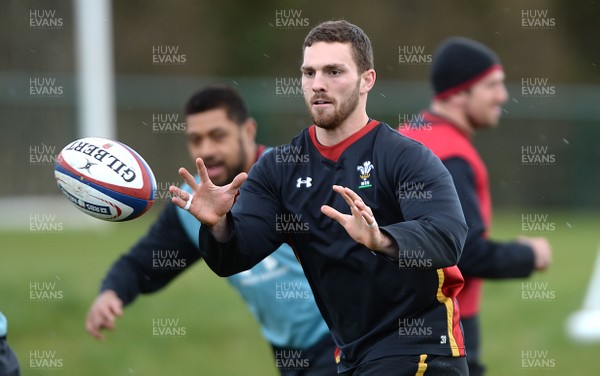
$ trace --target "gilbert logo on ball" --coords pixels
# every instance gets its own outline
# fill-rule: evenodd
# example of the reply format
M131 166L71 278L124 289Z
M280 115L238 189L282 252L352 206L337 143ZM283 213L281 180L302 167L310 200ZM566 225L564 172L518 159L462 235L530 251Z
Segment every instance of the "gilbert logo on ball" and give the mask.
M90 137L76 140L64 147L56 159L55 170L55 176L59 189L75 206L85 213L100 219L114 222L131 220L138 217L147 211L154 203L156 192L156 183L155 178L149 166L139 154L125 144L104 138Z

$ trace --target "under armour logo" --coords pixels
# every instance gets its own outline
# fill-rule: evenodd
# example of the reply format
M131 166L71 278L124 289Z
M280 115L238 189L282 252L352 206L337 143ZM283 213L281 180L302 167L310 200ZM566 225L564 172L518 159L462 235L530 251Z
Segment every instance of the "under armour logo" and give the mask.
M310 177L305 178L307 179L298 178L297 181L296 187L299 188L300 188L303 183L307 188L308 188L312 186L312 178Z

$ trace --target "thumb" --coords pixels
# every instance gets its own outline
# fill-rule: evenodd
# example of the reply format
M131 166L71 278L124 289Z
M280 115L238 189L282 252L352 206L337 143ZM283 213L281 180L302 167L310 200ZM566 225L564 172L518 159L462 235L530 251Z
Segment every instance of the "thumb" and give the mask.
M229 193L236 194L237 192L245 181L246 181L248 177L247 173L243 172L236 176L230 184L228 189L227 190Z
M118 299L116 299L112 301L109 307L111 312L116 316L121 316L123 315L123 311L122 302Z

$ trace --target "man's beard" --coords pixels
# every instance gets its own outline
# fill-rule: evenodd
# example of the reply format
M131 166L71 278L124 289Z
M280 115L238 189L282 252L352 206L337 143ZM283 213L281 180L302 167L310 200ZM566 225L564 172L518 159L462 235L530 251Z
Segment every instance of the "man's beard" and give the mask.
M246 164L246 150L244 144L240 136L239 143L239 160L240 162L230 170L223 185L231 183L236 176L241 173L244 172L244 168Z
M312 107L312 103L321 96L317 95L313 96L308 104L310 114L315 125L324 129L334 129L347 119L357 106L359 101L360 93L359 86L360 88L360 80L359 80L355 89L348 98L340 103L339 109L334 108L333 114L319 114L317 110L313 112Z
M495 128L499 123L499 117L496 119L481 119L473 115L471 112L467 111L465 115L466 115L467 120L473 129L484 129Z

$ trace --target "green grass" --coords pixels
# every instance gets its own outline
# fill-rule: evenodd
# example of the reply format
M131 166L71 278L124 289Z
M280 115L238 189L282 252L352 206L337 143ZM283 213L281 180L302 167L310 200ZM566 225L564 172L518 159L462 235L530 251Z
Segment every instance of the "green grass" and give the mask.
M117 331L108 333L104 342L98 342L88 335L84 328L86 313L98 290L100 282L111 263L143 234L152 219L150 215L129 223L111 224L106 231L74 232L64 231L52 233L1 233L3 248L1 260L0 308L9 319L9 342L19 357L24 375L64 374L69 375L235 375L240 374L277 375L269 346L260 336L259 327L238 295L225 281L211 272L204 263L197 264L161 292L141 297L125 310L125 314L117 323ZM35 301L30 299L30 283L56 282L55 291L62 291L62 299L55 301ZM58 370L30 368L30 351L56 351L55 359L62 359L62 368ZM179 337L169 338L153 336L153 319L178 319Z
M142 297L127 309L124 317L118 320L116 332L108 333L105 342L97 342L85 333L84 322L87 311L96 294L101 279L111 263L143 234L157 210L131 223L112 224L102 231L72 232L67 229L52 233L21 232L1 233L2 247L0 262L0 309L9 317L9 342L20 359L24 375L192 375L276 375L270 348L260 335L258 326L237 294L224 280L217 277L203 263L194 266L166 289L151 296ZM550 271L535 275L531 281L547 282L548 290L555 291L555 298L548 301L524 301L521 295L521 281L486 282L482 313L484 359L491 375L531 375L548 373L553 375L600 374L600 365L591 361L600 351L600 345L579 345L571 342L566 336L564 327L567 316L581 307L600 239L600 218L578 213L547 213L557 229L547 234L554 248L554 263ZM521 209L495 215L493 236L505 240L521 233ZM178 319L180 328L185 327L185 335L178 338L158 338L152 334L152 319ZM548 351L548 357L556 362L551 370L522 368L521 351ZM55 301L33 301L30 296L30 284L56 282L55 291L62 291L62 298ZM30 351L55 351L55 359L62 359L62 366L57 370L31 368Z
M578 213L556 213L538 210L528 211L548 214L548 223L555 223L555 230L545 234L529 234L521 232L521 214L524 210L517 210L495 216L493 236L499 239L508 239L518 234L547 237L553 248L553 264L548 271L536 274L528 280L485 282L482 316L484 361L488 364L489 375L600 375L600 365L592 361L600 352L600 344L588 345L581 345L570 340L566 333L565 324L567 317L582 306L600 241L600 217ZM554 360L555 367L548 369L522 367L522 352L547 351L547 360ZM553 291L554 298L545 300L522 300L522 282L546 284L546 291Z

